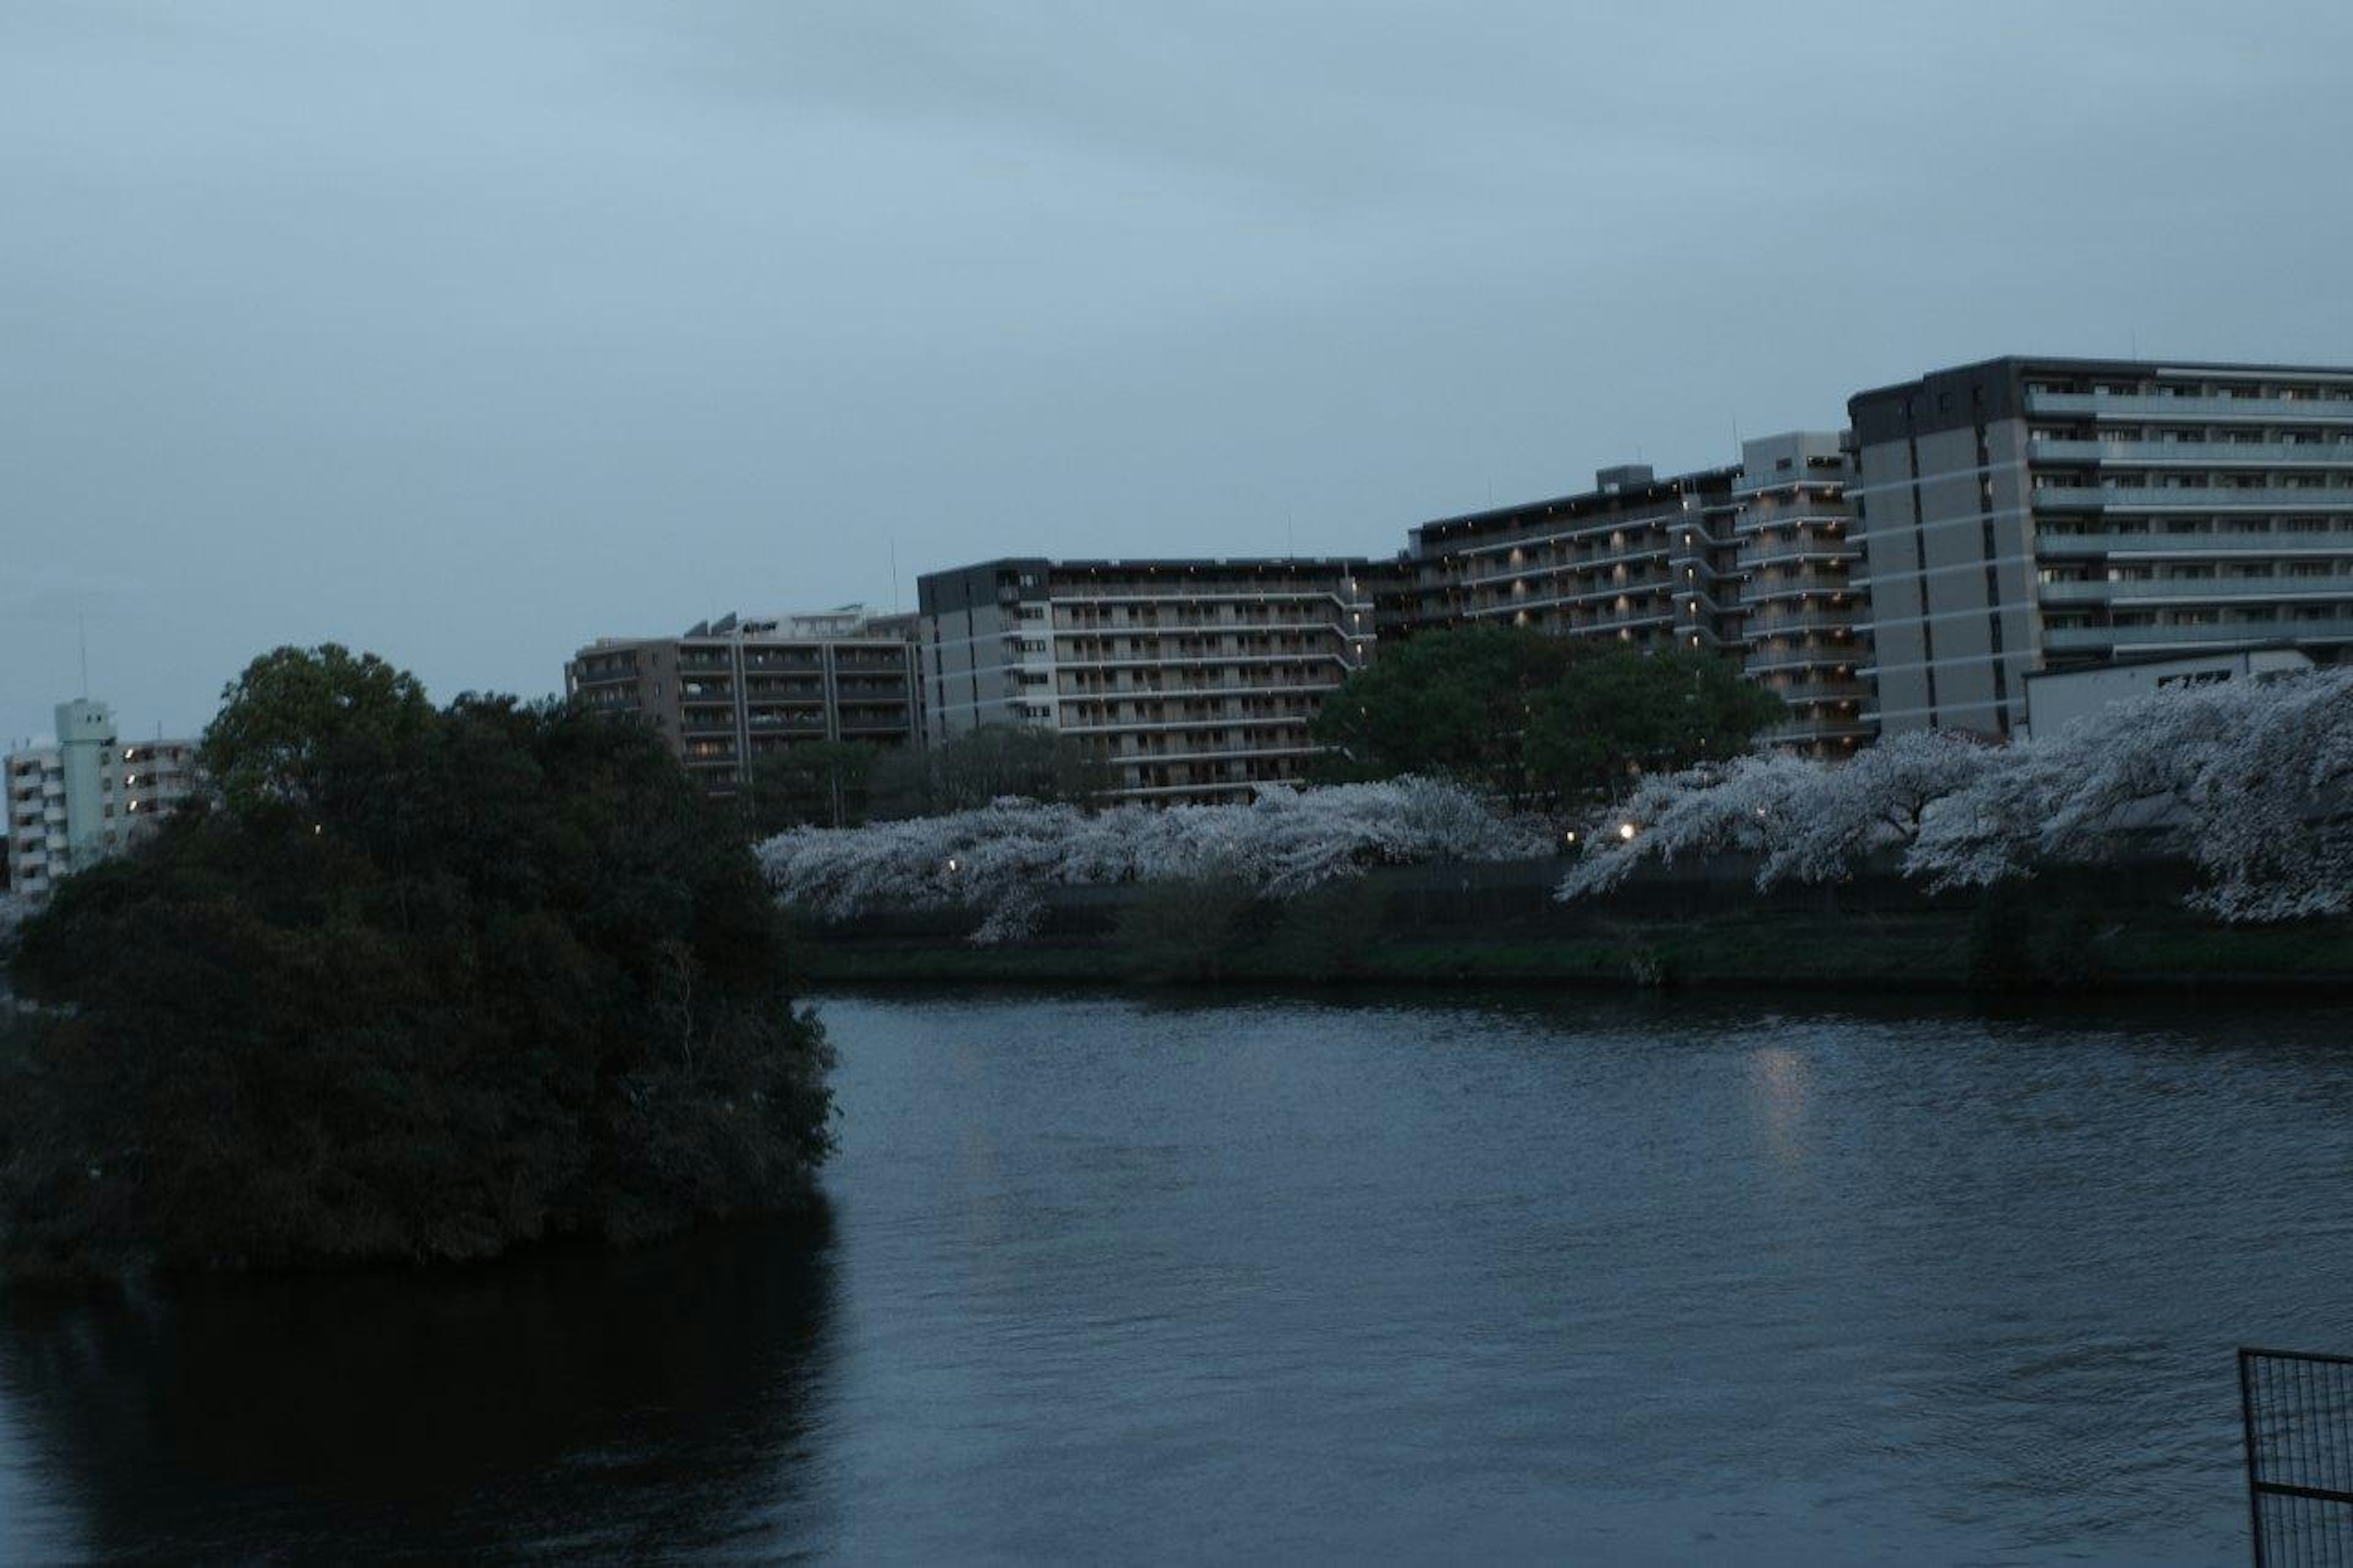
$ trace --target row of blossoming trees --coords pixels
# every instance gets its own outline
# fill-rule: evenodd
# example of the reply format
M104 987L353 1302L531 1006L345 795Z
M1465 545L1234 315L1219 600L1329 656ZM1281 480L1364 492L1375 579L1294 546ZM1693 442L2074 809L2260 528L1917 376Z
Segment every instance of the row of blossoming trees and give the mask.
M1560 897L1571 899L1611 888L1646 861L1740 851L1759 857L1756 885L1842 880L1873 852L1897 851L1905 872L1933 889L1979 886L2134 856L2170 856L2190 862L2203 877L2192 904L2229 921L2261 921L2342 913L2353 908L2353 669L2163 690L2112 707L2050 736L1996 748L1937 731L1886 738L1838 767L1758 754L1648 782L1597 825L1596 847L1561 883Z
M966 906L985 913L974 940L985 946L1033 933L1052 888L1136 882L1231 880L1275 900L1291 898L1369 866L1446 859L1525 860L1550 853L1551 830L1540 822L1501 815L1458 784L1407 778L1297 791L1271 789L1248 805L1151 807L1129 805L1092 813L1076 805L1008 799L976 809L848 829L798 828L765 841L759 852L771 883L786 904L821 920L841 920L880 910Z
M1734 853L1757 857L1756 884L1841 881L1873 855L1895 854L1905 872L1933 889L1982 885L2132 856L2173 855L2201 871L2195 904L2223 920L2267 921L2353 910L2353 670L2326 670L2260 682L2241 680L2160 692L2112 709L2054 735L1998 747L1939 731L1894 735L1837 765L1760 753L1647 780L1568 839L1556 824L1505 814L1457 783L1417 778L1267 794L1250 805L1102 810L1004 799L984 808L849 829L796 828L761 846L764 868L784 902L819 920L837 921L881 910L967 906L983 913L976 942L997 943L1034 932L1052 888L1226 879L1282 900L1374 865L1440 860L1527 861L1557 854L1565 841L1587 845L1557 888L1564 901L1608 890L1647 862Z

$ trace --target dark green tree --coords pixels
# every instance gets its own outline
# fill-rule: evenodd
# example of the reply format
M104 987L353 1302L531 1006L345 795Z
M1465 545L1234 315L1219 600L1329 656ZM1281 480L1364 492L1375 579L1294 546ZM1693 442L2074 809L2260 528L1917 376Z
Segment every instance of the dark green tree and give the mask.
M1748 749L1758 732L1781 719L1786 710L1775 694L1742 678L1728 659L1695 651L1668 650L1651 652L1605 645L1592 648L1563 679L1536 697L1524 743L1528 770L1557 795L1609 797L1623 793L1641 773L1672 772L1704 761L1728 759Z
M755 756L740 801L754 840L799 826L849 826L867 821L874 772L882 753L878 747L862 742L805 742Z
M1525 733L1537 699L1558 685L1588 651L1585 645L1512 626L1476 626L1429 633L1382 648L1371 665L1351 676L1326 701L1312 730L1315 739L1328 750L1318 769L1328 782L1388 778L1409 774L1451 777L1518 805L1536 787L1525 756Z
M1784 710L1778 698L1743 679L1730 662L1710 656L1577 640L1516 626L1478 626L1423 635L1388 647L1328 699L1313 732L1328 751L1319 769L1330 780L1382 778L1411 773L1452 777L1519 807L1539 798L1608 796L1622 792L1639 772L1670 770L1740 752Z
M13 971L21 992L63 1008L31 1034L0 1085L0 1256L20 1275L474 1258L546 1236L653 1238L708 1217L799 1205L829 1143L828 1050L815 1023L790 1005L779 920L733 820L703 798L649 728L565 707L468 696L436 712L411 679L374 659L327 647L266 655L231 686L202 751L217 795L123 858L69 879L23 931Z
M874 816L892 818L940 814L981 806L1004 796L1082 805L1097 800L1109 786L1109 770L1081 741L1040 728L991 723L954 737L938 746L898 751L884 757L872 776L871 808Z

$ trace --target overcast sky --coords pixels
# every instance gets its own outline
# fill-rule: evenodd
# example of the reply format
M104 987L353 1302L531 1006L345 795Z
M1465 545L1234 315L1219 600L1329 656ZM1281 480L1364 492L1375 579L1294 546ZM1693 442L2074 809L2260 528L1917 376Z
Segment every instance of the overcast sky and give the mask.
M565 655L593 636L672 631L716 612L912 602L915 574L1001 554L1391 552L1419 519L1587 487L1597 466L1640 457L1665 469L1728 461L1735 433L1839 425L1849 392L2005 351L2353 362L2353 5L1786 5L813 3L809 0L132 4L0 0L0 739L48 731L50 705L79 689L77 625L88 624L90 684L133 734L196 730L242 662L272 645L340 640L415 668L435 691L556 689Z

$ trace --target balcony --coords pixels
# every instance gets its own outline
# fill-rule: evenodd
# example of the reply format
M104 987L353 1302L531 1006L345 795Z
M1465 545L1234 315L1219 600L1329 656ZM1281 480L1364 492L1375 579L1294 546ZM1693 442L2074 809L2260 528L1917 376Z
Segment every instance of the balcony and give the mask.
M2031 492L2037 512L2109 510L2153 512L2226 513L2314 510L2353 511L2353 487L2280 488L2223 488L2220 487L2132 488L2105 486L2045 486Z
M1779 683L1760 683L1789 704L1839 701L1860 701L1868 696L1869 689L1865 682L1856 679L1800 679Z
M2045 627L2042 638L2048 652L2101 652L2111 648L2142 650L2173 647L2196 648L2219 645L2279 642L2353 642L2353 614L2319 620L2278 619L2261 622L2213 622L2194 624L2080 627Z
M2253 555L2270 557L2353 553L2353 529L2323 531L2214 533L2104 532L2075 534L2038 531L2035 546L2038 556L2055 558L2105 557L2119 559L2208 558Z
M2353 423L2353 398L2271 397L2159 396L2110 394L2067 394L2031 391L2025 395L2028 415L2211 424L2314 425Z
M2079 441L2042 439L2028 443L2031 462L2080 462L2136 468L2306 469L2353 468L2353 440L2309 443L2263 442L2259 443L2126 441Z
M2353 575L2306 577L2268 575L2258 577L2162 578L2042 583L2037 585L2038 595L2045 604L2172 603L2201 603L2221 600L2303 601L2353 601Z

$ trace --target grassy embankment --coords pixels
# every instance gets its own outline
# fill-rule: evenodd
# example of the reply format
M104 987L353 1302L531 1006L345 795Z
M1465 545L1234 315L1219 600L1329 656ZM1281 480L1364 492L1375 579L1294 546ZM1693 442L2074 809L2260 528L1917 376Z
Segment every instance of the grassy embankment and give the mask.
M1524 982L1620 986L1709 985L2026 990L2274 989L2353 992L2353 920L2316 921L2262 927L2221 926L2181 910L2139 910L2119 919L2014 907L1841 914L1743 910L1690 919L1565 919L1556 935L1519 927L1486 934L1452 926L1419 931L1353 928L1345 918L1319 931L1314 921L1241 923L1219 938L1213 921L1188 934L1140 929L1133 919L1103 938L980 948L946 934L921 938L848 937L810 931L795 947L801 975L813 982L1314 983L1354 981L1437 984Z

